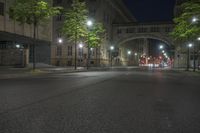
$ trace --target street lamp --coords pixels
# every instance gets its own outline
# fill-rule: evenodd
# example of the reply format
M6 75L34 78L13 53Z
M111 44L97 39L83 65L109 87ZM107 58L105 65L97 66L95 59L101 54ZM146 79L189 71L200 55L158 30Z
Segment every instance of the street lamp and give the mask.
M112 46L111 45L110 50L114 50L114 46Z
M80 66L82 64L82 60L83 50L83 44L81 42L79 45L80 52L79 50L80 62Z
M129 54L127 55L131 55L131 51L126 52Z
M58 38L58 43L61 44L63 43L63 39L62 38Z
M87 26L90 27L93 25L93 22L90 20L87 21Z
M83 48L83 44L81 42L79 45L79 48Z
M160 45L159 48L160 49L162 50L164 47L163 45Z
M111 68L112 66L113 59L112 54L113 50L115 49L114 46L110 46L110 57L111 63L110 61L111 64Z
M200 54L199 56L200 52L200 50L199 48L198 50L198 54L197 52L198 56L198 70L200 70ZM197 38L198 44L200 41L200 37ZM200 45L199 47L200 49Z
M187 71L189 71L190 65L190 48L194 45L191 43L187 45L188 49L187 64Z
M196 23L198 20L198 18L197 17L193 17L192 19L192 23Z
M87 65L87 69L89 69L90 57L90 43L89 40L90 42L89 35L90 29L93 25L93 22L91 20L87 20L86 24L88 29L88 52Z

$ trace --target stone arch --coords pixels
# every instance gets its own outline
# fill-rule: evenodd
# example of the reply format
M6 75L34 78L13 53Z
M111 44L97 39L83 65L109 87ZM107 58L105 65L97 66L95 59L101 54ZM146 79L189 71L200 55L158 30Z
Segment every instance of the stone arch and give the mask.
M162 41L163 42L170 46L173 46L173 42L171 38L170 37L166 35L162 35L150 34L137 34L133 35L122 38L117 42L115 43L119 45L117 46L121 46L127 42L133 40L143 38L148 38Z

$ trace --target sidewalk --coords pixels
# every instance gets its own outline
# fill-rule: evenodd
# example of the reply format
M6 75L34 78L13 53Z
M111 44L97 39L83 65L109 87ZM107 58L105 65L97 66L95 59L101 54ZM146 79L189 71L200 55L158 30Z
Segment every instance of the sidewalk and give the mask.
M36 68L36 69L34 72L31 67L27 68L14 68L0 67L0 79L4 79L19 78L33 76L43 75L47 74L64 73L82 72L91 71L103 71L111 69L108 67L90 67L88 71L87 68L83 67L77 67L77 70L74 69L74 67L46 67Z

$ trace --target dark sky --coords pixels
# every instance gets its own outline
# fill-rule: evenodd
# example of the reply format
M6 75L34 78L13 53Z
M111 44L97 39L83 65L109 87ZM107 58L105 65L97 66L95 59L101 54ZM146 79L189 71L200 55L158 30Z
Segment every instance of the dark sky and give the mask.
M173 12L174 8L175 0L123 0L127 6L139 22L147 22L164 21L171 21L173 17Z

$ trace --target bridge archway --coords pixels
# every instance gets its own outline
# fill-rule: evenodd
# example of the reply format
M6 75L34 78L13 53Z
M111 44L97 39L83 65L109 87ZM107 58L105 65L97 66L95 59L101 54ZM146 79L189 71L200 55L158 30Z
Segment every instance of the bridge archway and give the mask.
M119 47L122 46L127 42L137 39L153 39L163 42L169 46L173 46L174 45L173 42L169 37L165 36L158 35L152 34L138 34L140 35L129 36L120 40L117 42L116 43Z

